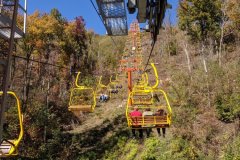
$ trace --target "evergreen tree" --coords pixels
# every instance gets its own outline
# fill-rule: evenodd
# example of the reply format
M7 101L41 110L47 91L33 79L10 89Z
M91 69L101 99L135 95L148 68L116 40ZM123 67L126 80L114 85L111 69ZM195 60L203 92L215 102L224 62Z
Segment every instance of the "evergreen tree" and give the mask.
M180 2L180 6L178 11L179 21L179 25L180 29L186 31L188 35L190 35L191 39L196 42L197 41L203 41L210 37L213 38L218 38L220 33L219 34L221 23L221 1L219 0L210 0L212 1L206 0L184 0Z

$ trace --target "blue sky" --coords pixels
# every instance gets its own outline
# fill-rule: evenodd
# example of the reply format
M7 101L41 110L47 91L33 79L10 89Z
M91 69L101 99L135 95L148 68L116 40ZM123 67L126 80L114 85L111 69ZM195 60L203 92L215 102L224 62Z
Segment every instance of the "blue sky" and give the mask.
M90 2L90 0L29 0L28 3L28 14L32 14L35 10L39 10L41 12L49 12L52 8L56 8L61 12L62 16L68 19L68 20L72 20L76 17L78 16L82 16L85 20L87 29L93 29L96 33L101 34L105 34L106 32L104 27L97 14L92 6ZM168 19L170 13L171 20L171 23L176 24L177 18L176 12L177 12L178 1L174 0L168 0L168 4L169 3L174 7L170 10L168 10L165 19ZM136 15L129 15L128 13L128 26L135 18L136 20Z

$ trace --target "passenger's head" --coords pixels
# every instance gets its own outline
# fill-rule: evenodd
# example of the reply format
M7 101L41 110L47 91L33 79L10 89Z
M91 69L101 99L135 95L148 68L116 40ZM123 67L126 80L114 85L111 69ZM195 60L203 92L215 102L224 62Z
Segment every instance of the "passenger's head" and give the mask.
M158 109L157 112L164 113L166 111L163 109Z
M144 109L147 111L151 111L151 109L149 108Z
M138 106L135 106L134 109L134 111L138 111Z

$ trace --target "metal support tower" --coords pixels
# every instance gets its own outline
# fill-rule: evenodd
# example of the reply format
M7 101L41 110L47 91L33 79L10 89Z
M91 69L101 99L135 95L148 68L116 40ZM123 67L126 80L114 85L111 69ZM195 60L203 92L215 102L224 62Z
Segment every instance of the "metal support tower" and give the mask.
M128 36L127 41L125 45L124 53L122 59L120 62L121 66L120 67L120 71L139 71L143 69L142 64L142 54L141 43L140 30L139 25L137 21L136 21L132 23L131 22L130 29L128 32Z
M130 29L128 32L128 36L127 41L125 45L124 53L122 59L121 61L120 59L120 72L122 72L123 71L128 73L128 91L129 93L132 92L132 73L136 71L143 71L142 62L142 56L140 30L139 25L137 21L136 21L132 23L131 22ZM129 101L130 105L132 103L131 100Z

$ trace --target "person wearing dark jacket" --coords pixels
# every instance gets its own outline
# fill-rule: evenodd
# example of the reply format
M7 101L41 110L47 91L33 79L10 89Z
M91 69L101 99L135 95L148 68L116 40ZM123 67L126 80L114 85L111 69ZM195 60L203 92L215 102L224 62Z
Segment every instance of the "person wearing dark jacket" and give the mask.
M166 116L167 114L165 110L164 109L160 109L156 111L154 115L157 116ZM165 137L166 132L166 128L162 128L163 137ZM158 135L161 136L161 128L157 128Z

